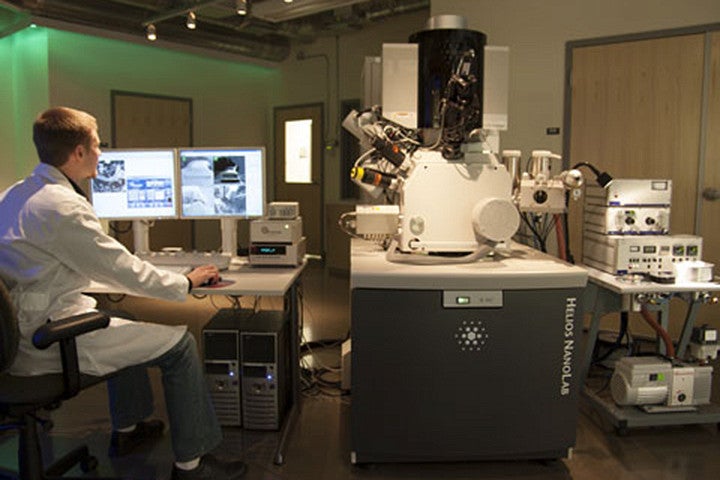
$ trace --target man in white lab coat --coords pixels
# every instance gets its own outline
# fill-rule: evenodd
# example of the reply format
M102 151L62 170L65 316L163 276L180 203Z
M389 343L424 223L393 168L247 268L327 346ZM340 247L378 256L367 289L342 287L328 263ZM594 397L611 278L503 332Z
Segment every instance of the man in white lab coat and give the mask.
M95 118L84 112L60 106L43 112L34 123L33 136L40 162L30 176L0 194L0 277L7 284L18 313L21 337L18 354L10 372L15 375L36 375L61 371L58 346L43 351L34 348L30 340L35 329L47 321L96 309L96 300L82 294L94 280L125 293L181 301L193 287L218 280L218 270L213 266L200 267L185 275L161 270L131 254L124 246L105 233L90 204L77 184L97 175L100 139ZM152 414L153 402L146 367L158 366L161 370L175 458L172 479L237 479L244 474L246 467L241 461L224 462L207 453L221 442L222 436L207 390L194 339L184 326L176 327L112 318L110 327L83 335L77 340L80 369L85 374L100 376L122 371L108 380L112 422L111 455L122 455L143 442L162 435L165 426L158 420L145 420Z

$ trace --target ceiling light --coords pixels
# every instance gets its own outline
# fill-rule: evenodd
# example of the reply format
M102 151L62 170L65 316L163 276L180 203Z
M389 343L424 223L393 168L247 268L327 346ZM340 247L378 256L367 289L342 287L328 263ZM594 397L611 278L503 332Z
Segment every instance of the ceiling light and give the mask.
M288 4L293 3L294 0L283 0L284 2L284 3Z
M157 38L156 28L154 24L148 24L146 28L146 38L150 41L155 41Z
M191 11L187 13L186 24L187 28L192 30L196 29L197 24L196 23L196 15L194 11Z
M238 15L247 15L248 11L248 0L236 0L236 10Z

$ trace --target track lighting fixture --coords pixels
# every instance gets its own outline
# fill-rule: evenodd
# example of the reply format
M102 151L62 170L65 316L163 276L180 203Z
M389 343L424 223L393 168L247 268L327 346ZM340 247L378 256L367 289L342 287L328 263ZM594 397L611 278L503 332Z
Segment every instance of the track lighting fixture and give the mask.
M146 36L147 40L151 41L155 41L157 39L157 35L156 28L154 24L148 24L146 28Z
M237 14L243 16L247 15L248 11L248 0L236 0L236 10Z
M196 19L197 21L196 15L194 11L191 11L187 13L186 24L187 28L192 30L196 29L197 24L196 23Z

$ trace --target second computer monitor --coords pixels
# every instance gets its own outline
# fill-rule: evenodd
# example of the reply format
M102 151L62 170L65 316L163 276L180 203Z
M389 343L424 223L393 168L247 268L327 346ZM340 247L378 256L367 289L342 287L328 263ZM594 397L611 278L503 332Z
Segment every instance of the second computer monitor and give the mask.
M241 148L191 148L179 149L181 200L181 217L186 218L254 218L263 216L265 203L265 147L243 147Z

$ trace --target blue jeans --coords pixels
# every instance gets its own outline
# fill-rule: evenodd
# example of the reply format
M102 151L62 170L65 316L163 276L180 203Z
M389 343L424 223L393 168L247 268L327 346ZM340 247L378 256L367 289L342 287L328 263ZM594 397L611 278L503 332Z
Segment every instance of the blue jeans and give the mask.
M147 368L158 366L161 371L173 449L176 461L188 461L201 456L219 445L222 439L222 433L211 402L194 337L187 331L179 342L164 354L146 363L124 369L107 381L113 430L133 425L151 415L153 411L153 396L148 374Z

